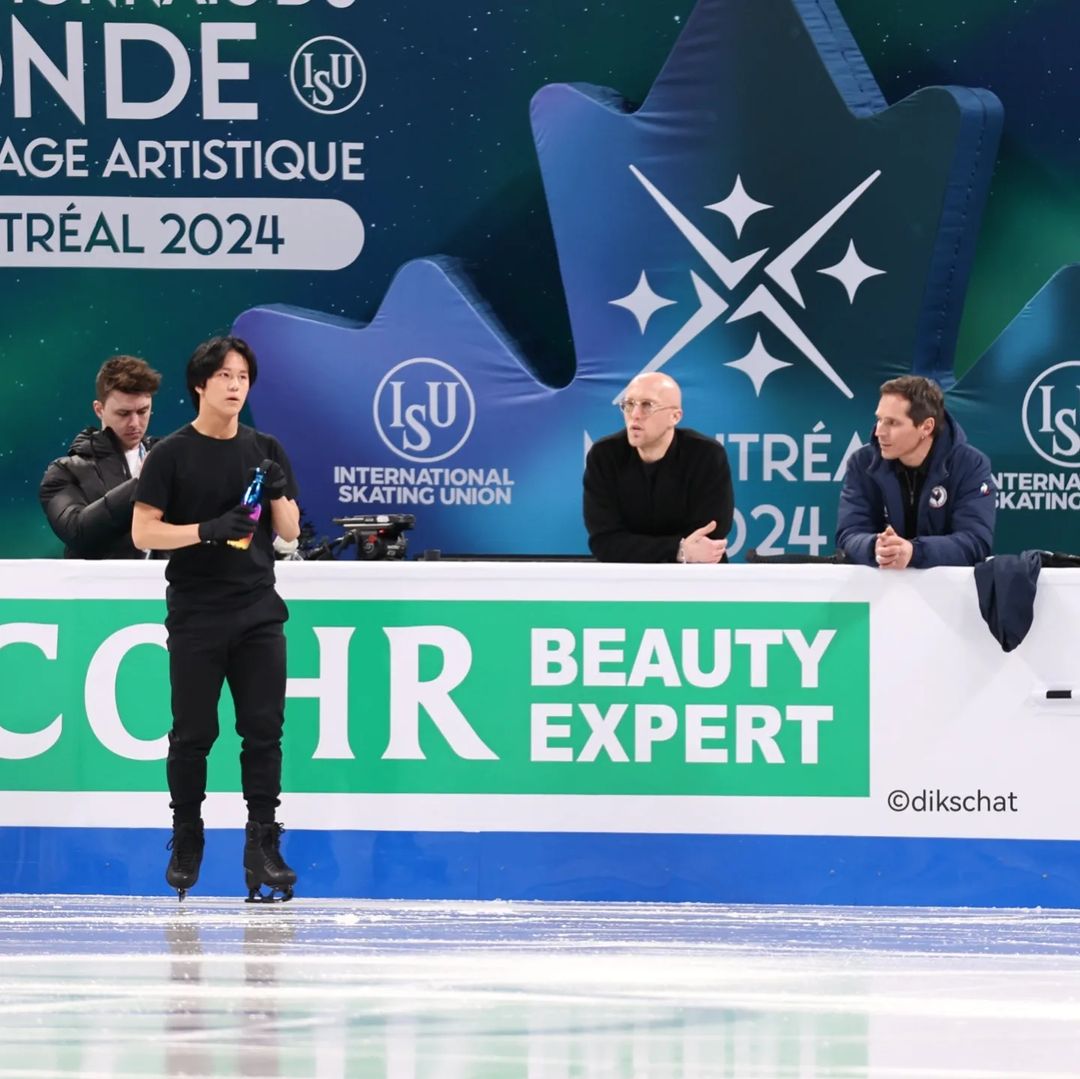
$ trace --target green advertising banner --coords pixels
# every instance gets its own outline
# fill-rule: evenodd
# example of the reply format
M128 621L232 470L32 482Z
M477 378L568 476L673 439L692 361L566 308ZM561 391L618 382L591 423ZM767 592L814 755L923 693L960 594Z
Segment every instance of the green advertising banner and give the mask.
M284 785L286 791L434 794L614 794L866 797L869 793L869 604L864 602L754 602L314 600L291 601ZM164 759L170 716L163 604L155 600L20 600L0 601L0 679L7 690L0 708L0 790L157 791L165 789ZM211 757L210 790L239 791L236 739L227 691L221 711L223 735Z

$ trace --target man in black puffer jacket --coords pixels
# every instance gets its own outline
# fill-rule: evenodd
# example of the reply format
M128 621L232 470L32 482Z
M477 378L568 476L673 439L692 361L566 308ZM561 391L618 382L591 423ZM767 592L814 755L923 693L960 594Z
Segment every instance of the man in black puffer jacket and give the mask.
M93 559L134 559L147 557L147 553L136 548L131 539L133 496L142 461L155 439L146 437L154 395L160 386L161 376L143 360L129 356L113 356L103 364L97 376L94 409L102 428L88 427L76 435L66 456L56 459L47 468L39 489L39 498L53 531L65 544L65 557Z

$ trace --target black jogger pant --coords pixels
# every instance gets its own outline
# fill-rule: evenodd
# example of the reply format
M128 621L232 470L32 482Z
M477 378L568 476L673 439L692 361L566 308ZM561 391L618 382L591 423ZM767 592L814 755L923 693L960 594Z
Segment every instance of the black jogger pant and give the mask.
M240 759L242 788L250 819L272 823L279 800L281 780L281 748L286 680L286 648L283 625L288 616L286 605L272 588L250 606L232 610L204 611L170 610L167 620L173 724L169 734L167 771L174 821L197 821L206 792L207 756L219 733L218 707L222 686L227 680L235 705L236 729L242 740Z

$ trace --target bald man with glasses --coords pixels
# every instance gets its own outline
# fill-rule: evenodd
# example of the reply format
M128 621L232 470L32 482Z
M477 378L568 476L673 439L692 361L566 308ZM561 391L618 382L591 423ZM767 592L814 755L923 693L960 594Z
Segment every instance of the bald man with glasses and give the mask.
M726 561L726 536L732 526L734 499L729 465L723 445L697 431L677 426L683 415L680 388L671 377L654 371L634 378L619 399L626 429L598 440L588 452L584 477L584 517L592 553L599 561L630 563L688 562L713 563Z

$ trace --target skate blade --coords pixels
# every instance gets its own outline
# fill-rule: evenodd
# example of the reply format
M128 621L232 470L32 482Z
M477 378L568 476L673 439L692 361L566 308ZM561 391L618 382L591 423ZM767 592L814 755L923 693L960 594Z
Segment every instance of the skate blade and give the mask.
M279 889L273 888L265 892L260 889L251 888L245 902L247 903L266 904L287 902L293 898L293 892L292 888Z

